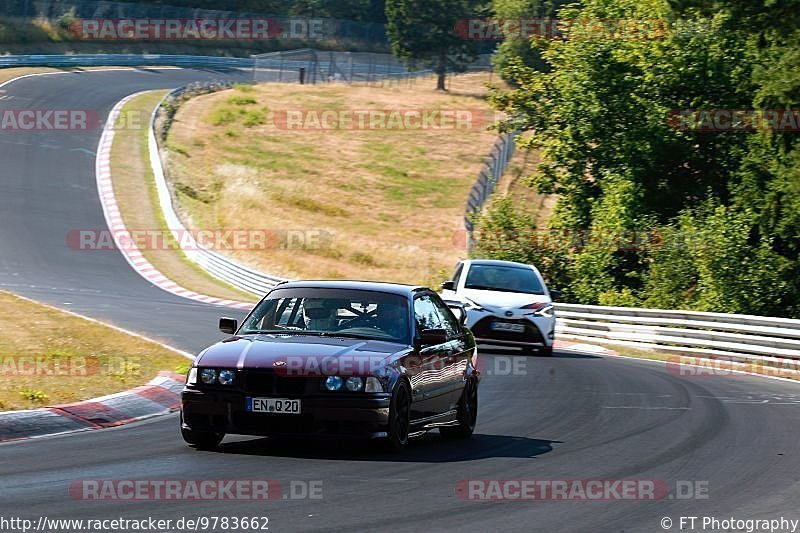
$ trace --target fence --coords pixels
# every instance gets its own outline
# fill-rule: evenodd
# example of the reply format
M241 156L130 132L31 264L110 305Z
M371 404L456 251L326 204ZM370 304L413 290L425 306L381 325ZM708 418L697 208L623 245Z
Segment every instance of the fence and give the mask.
M299 82L302 75L305 83L313 84L321 82L342 82L350 84L368 84L394 82L413 82L416 78L433 76L434 72L429 69L410 68L391 54L352 52L334 52L311 49L302 49L282 52L276 52L252 56L255 60L255 81ZM482 72L491 71L492 67L489 58L481 55L476 61L468 66L469 72Z
M470 237L468 241L471 245L472 240L471 236L474 229L474 218L481 210L486 202L493 192L498 182L505 172L511 159L515 152L515 140L518 134L514 133L504 134L498 138L480 172L477 180L470 191L465 211L464 225Z

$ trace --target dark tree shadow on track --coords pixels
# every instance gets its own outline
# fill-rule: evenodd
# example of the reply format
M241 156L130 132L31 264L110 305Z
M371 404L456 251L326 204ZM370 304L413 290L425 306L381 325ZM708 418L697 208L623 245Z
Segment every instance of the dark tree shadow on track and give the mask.
M373 461L439 463L471 461L492 458L510 458L531 459L551 451L554 445L562 442L557 441L502 435L475 434L471 439L460 441L443 440L435 431L423 437L413 439L408 449L399 455L383 450L380 442L356 441L277 439L260 438L224 443L220 448L221 453L258 456L357 461Z

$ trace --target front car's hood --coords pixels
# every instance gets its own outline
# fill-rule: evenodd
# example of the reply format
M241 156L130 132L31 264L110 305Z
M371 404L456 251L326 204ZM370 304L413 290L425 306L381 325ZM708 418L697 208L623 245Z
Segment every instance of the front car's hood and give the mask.
M273 368L277 362L312 360L327 361L338 359L347 359L352 361L367 360L373 363L379 359L389 362L395 354L404 353L410 350L409 346L384 341L325 337L273 335L250 335L242 337L234 337L211 346L198 357L196 365L206 367L249 368L247 369Z

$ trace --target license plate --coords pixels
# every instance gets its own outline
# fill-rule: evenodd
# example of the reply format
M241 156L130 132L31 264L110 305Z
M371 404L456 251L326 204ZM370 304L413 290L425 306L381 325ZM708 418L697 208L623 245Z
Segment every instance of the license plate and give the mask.
M248 412L278 414L288 414L299 415L301 412L301 400L283 399L261 398L248 398L246 400L246 407Z
M525 331L525 327L523 324L519 324L503 322L493 322L491 325L491 329L497 331L501 331L518 333L522 333Z

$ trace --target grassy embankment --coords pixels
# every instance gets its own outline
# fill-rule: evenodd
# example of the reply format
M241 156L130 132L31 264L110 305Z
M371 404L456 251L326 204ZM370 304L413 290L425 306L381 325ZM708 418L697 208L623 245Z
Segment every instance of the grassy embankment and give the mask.
M146 383L164 369L185 373L190 360L160 345L83 318L0 291L0 306L4 311L0 318L0 410L27 409L79 401L129 389Z
M270 229L281 232L308 232L306 242L262 251L238 249L233 256L264 271L292 278L355 278L431 284L441 281L466 251L458 245L466 196L497 134L485 128L494 119L486 100L488 74L454 76L449 93L436 93L430 80L419 80L412 86L391 87L266 85L245 86L192 99L180 108L168 136L169 159L167 167L186 225L195 228ZM287 110L305 110L304 118L323 111L375 110L479 110L484 120L464 129L344 129L323 131L313 128L278 128L274 119ZM320 232L331 237L323 246L313 240Z
M140 247L145 257L158 270L181 286L199 293L235 300L256 301L253 296L230 287L212 277L178 251L179 246L169 233L159 205L148 149L148 131L150 115L167 91L155 91L133 98L123 107L116 126L111 155L112 176L115 195L126 227L130 230L146 231L148 235L165 235L165 246L160 246L156 240L146 239L157 245Z

